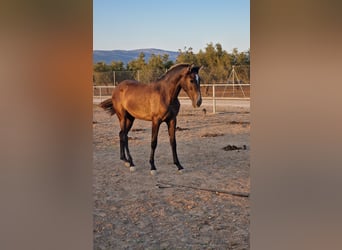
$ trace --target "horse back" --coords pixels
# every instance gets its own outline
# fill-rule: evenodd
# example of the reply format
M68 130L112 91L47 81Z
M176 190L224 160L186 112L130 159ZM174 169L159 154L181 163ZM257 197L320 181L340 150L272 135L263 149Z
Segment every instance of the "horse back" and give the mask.
M120 94L120 98L129 99L133 98L134 99L139 99L139 97L143 97L148 98L150 94L151 95L153 91L150 85L149 84L145 84L138 81L132 80L124 80L114 89L113 94L113 98L115 94L115 97L118 98Z
M152 86L150 84L146 84L133 80L124 80L114 89L112 99L115 106L123 112L127 111L129 113L134 117L139 119L148 120L152 120L153 107L153 103L151 106L151 99L154 95Z

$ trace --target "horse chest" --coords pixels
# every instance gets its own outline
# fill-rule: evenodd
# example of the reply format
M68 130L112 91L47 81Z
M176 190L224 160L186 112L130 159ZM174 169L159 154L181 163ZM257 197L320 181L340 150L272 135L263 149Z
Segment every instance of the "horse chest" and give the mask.
M180 108L180 104L176 102L175 103L171 103L167 108L164 114L162 119L163 121L172 119L177 116Z

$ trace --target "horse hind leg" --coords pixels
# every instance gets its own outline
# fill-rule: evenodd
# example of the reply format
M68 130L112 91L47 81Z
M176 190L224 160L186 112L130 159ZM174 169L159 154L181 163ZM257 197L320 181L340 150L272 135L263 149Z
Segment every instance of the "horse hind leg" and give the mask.
M120 127L121 129L119 133L120 141L120 159L124 161L126 166L132 168L129 170L133 171L135 170L133 160L128 147L128 133L132 126L134 121L134 119L132 116L126 117L128 116L124 116L124 118L120 120ZM127 153L127 158L126 156Z
M126 130L125 147L125 148L127 155L127 160L131 171L135 171L135 167L134 169L135 164L133 163L133 159L130 153L130 151L128 145L128 133L132 127L135 119L133 116L129 115L127 115L126 124L125 123Z
M126 138L124 130L120 130L119 134L120 142L120 159L124 161L126 166L126 162L128 162L128 161L125 154L125 142Z

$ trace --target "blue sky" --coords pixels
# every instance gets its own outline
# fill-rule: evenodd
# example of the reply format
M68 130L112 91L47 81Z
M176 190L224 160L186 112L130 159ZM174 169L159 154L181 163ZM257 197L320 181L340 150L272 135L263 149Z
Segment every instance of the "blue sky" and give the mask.
M231 52L232 48L238 48L239 51L247 51L250 47L250 0L93 0L93 50L109 50L122 49L126 50L146 48L155 48L176 51L185 47L192 47L196 54L200 49L204 49L208 43L220 43L225 51Z

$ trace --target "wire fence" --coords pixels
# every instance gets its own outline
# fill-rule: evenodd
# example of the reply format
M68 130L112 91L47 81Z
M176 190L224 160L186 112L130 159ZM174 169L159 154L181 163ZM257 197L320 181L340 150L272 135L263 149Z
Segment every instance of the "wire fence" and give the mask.
M232 66L231 70L224 76L219 77L212 72L205 68L201 70L200 74L201 78L201 92L203 100L207 99L212 101L213 113L216 113L216 100L226 100L237 99L250 100L250 70L249 66ZM94 72L93 79L93 102L98 103L110 97L111 97L113 89L122 81L128 79L132 79L148 84L156 80L165 73L160 69L153 69L155 70L133 71L121 71L99 72ZM179 95L180 99L188 98L185 92L182 90Z
M201 92L203 100L212 100L212 112L216 114L217 101L237 99L238 100L243 100L250 101L250 84L227 84L229 83L221 84L217 84L201 84ZM110 98L113 90L116 86L93 86L93 103L97 104L108 98ZM181 99L188 99L187 95L182 89L178 97Z

